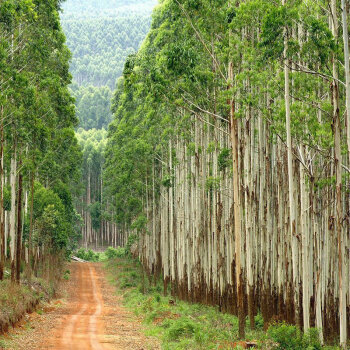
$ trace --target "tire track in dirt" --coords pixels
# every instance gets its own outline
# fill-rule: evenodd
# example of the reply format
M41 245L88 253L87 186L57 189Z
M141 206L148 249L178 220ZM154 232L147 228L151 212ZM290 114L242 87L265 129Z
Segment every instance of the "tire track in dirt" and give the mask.
M75 263L76 273L71 277L76 279L75 294L67 310L66 319L62 326L54 329L52 335L47 341L44 348L63 350L73 349L90 350L107 350L112 349L109 344L101 343L100 337L103 333L104 329L101 317L103 306L103 301L95 269L90 263Z

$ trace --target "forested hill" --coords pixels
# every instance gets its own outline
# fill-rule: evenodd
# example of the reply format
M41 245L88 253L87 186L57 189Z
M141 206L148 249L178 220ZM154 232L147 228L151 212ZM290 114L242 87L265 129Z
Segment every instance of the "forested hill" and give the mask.
M85 1L81 0L68 0L63 4L63 8L64 12L62 17L66 20L69 19L75 19L99 17L116 17L119 15L130 13L150 14L153 10L154 6L157 1L153 0L105 0L99 1L89 0Z
M150 25L151 12L156 3L156 0L133 0L95 1L67 0L63 5L62 23L67 39L67 44L73 55L70 70L73 76L73 83L72 88L73 94L76 99L77 112L81 127L85 129L107 127L111 119L110 106L110 101L117 79L121 76L124 64L128 55L136 52L148 32Z

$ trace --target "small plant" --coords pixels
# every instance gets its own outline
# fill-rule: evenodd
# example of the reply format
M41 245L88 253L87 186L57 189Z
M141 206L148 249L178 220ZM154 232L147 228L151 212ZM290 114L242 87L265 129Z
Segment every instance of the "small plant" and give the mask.
M125 249L126 248L118 247L116 248L110 247L109 246L105 252L105 255L108 261L112 259L125 257L126 254Z
M0 349L5 349L9 348L7 347L7 343L4 341L6 340L0 339Z
M289 325L283 322L283 323L274 324L270 326L267 333L268 337L278 344L276 350L315 350L321 350L322 346L319 339L319 334L317 329L312 328L304 334L300 331L298 327L293 325Z
M263 329L264 325L264 320L261 314L259 312L259 314L255 316L255 323L256 329L260 330Z
M172 341L177 340L182 337L191 337L195 334L196 330L196 324L190 320L188 319L182 318L173 322L173 323L168 329L166 335L167 338Z
M223 171L232 164L231 151L232 153L231 149L227 148L223 148L220 153L218 157L218 166L220 171Z
M64 280L69 280L70 276L70 270L67 270L65 271L63 276Z

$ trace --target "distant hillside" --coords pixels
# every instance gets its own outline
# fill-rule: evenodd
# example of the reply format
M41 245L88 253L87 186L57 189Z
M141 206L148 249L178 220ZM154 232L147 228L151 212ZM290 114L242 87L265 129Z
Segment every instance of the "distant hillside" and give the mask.
M106 107L106 97L111 96L117 80L121 75L127 56L137 51L150 28L152 10L156 4L157 0L68 0L63 3L62 25L67 38L67 43L73 55L70 70L73 76L73 93L77 100L76 104L81 125L84 129L106 127L111 119L110 101ZM93 107L89 98L93 95Z
M150 25L150 15L131 14L129 17L111 18L99 18L79 20L68 20L63 22L64 30L67 36L67 42L73 54L73 60L71 66L71 71L75 80L79 85L90 84L97 86L108 86L114 90L116 79L121 75L126 58L130 54L136 52L149 29Z
M81 17L99 17L102 15L108 15L126 12L138 13L143 12L151 13L153 8L157 1L153 0L67 0L63 5L64 15L63 13L63 18L69 18L73 13L76 19L76 16Z

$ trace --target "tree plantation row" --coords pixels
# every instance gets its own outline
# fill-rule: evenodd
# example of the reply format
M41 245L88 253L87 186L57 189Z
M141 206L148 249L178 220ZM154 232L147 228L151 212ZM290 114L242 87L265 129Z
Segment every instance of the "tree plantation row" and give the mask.
M139 257L150 276L154 275L163 277L165 291L170 285L173 294L188 300L216 305L239 316L240 336L244 336L245 319L248 315L253 329L255 315L261 310L266 325L274 320L285 320L298 325L305 330L317 326L322 342L337 338L345 348L350 329L349 251L350 173L350 90L348 22L349 4L346 0L271 1L265 0L228 1L220 0L163 0L154 12L151 29L138 54L129 56L113 99L114 120L109 128L105 157L104 189L105 199L121 232L137 243Z
M79 179L79 171L81 154L74 131L77 121L74 108L74 101L68 92L68 85L71 81L69 66L70 53L65 44L65 37L61 29L59 17L60 1L54 0L41 1L37 0L2 0L0 6L0 188L0 280L4 279L4 269L10 268L12 281L19 282L22 271L29 281L33 273L52 279L68 250L72 249L78 238L78 230L79 216L74 209L71 191Z
M83 154L82 165L82 181L78 193L76 208L82 219L81 234L80 244L86 249L90 247L96 250L100 250L106 247L111 247L124 246L127 242L127 237L119 227L119 230L113 219L114 214L112 206L110 206L108 198L105 193L103 177L104 155L107 139L107 131L104 129L97 130L93 129L87 131L79 128L76 135Z

